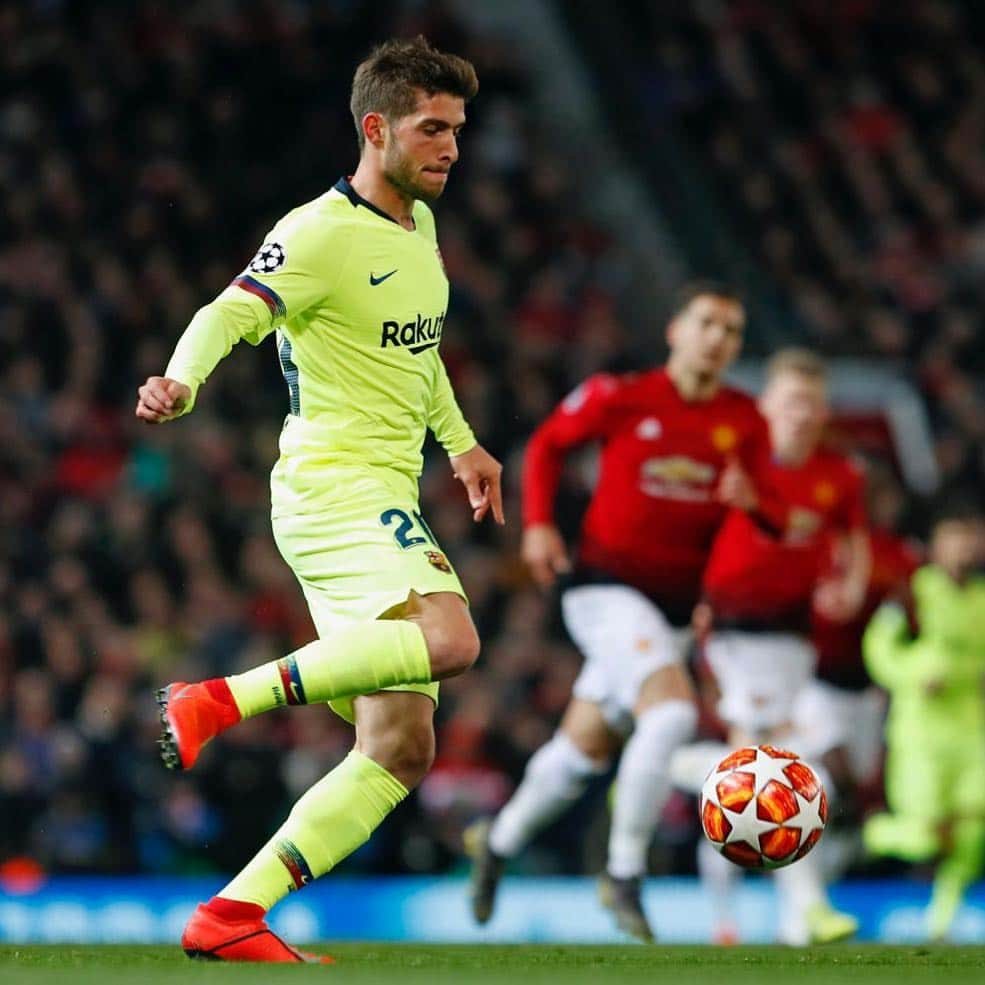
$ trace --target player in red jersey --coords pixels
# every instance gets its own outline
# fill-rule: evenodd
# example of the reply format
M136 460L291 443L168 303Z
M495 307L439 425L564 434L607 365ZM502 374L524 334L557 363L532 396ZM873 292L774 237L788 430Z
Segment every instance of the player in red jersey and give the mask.
M710 546L730 505L751 509L761 524L782 526L786 513L756 491L756 479L769 467L768 431L751 398L721 383L721 376L740 350L745 317L742 304L730 289L706 284L685 292L666 331L671 354L665 368L635 374L594 376L573 391L532 436L527 449L523 477L523 556L537 582L546 588L565 575L562 612L566 627L586 660L558 732L534 755L514 796L492 822L480 821L466 832L466 845L473 859L472 909L480 924L489 920L504 859L517 855L533 836L573 804L592 777L606 773L620 748L607 869L602 881L602 897L624 930L646 941L653 937L639 898L647 851L670 787L666 768L673 749L690 738L696 722L694 693L682 660L685 637ZM582 525L574 563L554 522L553 505L565 457L574 447L592 442L601 444L600 476Z
M720 689L718 712L730 728L731 746L770 740L795 745L808 757L821 753L792 734L795 703L814 672L816 656L811 640L812 611L839 623L856 617L865 599L871 560L860 472L845 457L820 446L829 413L825 364L806 349L781 350L770 361L760 406L770 426L773 456L768 482L791 504L786 532L777 538L751 522L743 512L733 509L719 532L704 574L704 600L711 613L713 627L705 645L705 656ZM789 944L819 943L851 936L858 927L853 917L833 911L827 900L815 855L775 873L783 899L781 937ZM698 849L701 871L716 884L714 894L722 918L730 919L726 883L736 871L707 844ZM832 557L840 559L836 569L829 562Z

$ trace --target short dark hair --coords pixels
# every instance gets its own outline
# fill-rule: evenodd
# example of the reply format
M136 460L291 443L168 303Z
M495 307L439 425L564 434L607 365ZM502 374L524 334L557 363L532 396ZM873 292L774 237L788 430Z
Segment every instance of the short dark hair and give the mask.
M711 279L699 279L687 283L680 287L674 294L670 317L672 320L682 314L696 298L704 296L710 296L725 299L733 302L744 308L745 303L740 291L733 286L725 282Z
M364 147L365 137L362 130L362 119L369 112L381 113L389 122L408 115L416 108L416 90L421 89L430 96L443 92L460 97L467 103L477 94L479 86L474 66L468 60L433 48L422 34L412 39L393 39L376 46L357 68L352 83L350 108L356 127L360 150Z
M985 523L985 512L983 512L981 498L967 489L950 490L936 504L932 511L932 530L946 523L978 524Z

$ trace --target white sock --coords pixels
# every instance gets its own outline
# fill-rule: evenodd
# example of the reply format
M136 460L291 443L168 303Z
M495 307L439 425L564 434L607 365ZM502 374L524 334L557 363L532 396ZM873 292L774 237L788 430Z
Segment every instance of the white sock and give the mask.
M690 738L697 724L697 711L692 702L681 700L672 700L650 707L637 719L634 731L623 750L616 779L608 853L608 873L618 878L636 877L645 874L648 849L670 791L670 762L673 751Z
M715 933L727 929L736 930L735 908L733 896L736 883L742 874L742 870L720 854L710 842L702 838L698 846L697 855L697 865L701 883L710 900L714 923Z
M535 835L572 806L581 796L591 778L606 773L609 764L596 762L584 754L564 732L557 732L528 762L522 782L494 820L490 833L489 846L496 855L508 858L517 855Z
M782 943L794 946L802 946L808 943L808 933L806 914L809 908L817 904L827 904L828 900L818 856L813 853L784 868L776 870L772 873L778 893L778 905L780 916L780 939Z
M700 794L705 779L710 771L732 751L728 744L712 741L700 741L682 746L674 751L670 764L670 777L672 785L688 793L695 795Z

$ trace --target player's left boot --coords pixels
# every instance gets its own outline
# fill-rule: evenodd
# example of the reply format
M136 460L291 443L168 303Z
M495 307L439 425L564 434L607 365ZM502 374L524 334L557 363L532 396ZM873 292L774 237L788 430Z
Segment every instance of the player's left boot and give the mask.
M648 943L655 941L655 936L642 907L641 896L642 881L640 877L628 878L617 878L606 872L599 879L599 895L602 905L613 912L617 925L620 929L641 941Z
M221 700L214 695L207 682L192 684L176 682L156 691L156 699L160 709L161 734L158 743L163 761L168 768L187 770L193 766L205 744L215 736L240 720L240 714L231 696L228 701Z
M205 904L199 904L186 925L181 940L183 950L190 958L218 961L278 963L313 963L334 964L334 958L300 951L285 942L273 932L262 918L227 920L218 916Z
M827 944L849 939L855 936L858 930L858 920L849 914L838 911L825 903L817 903L810 907L805 915L809 944Z
M935 885L931 900L925 915L928 940L933 943L945 943L948 938L948 934L960 906L963 886L956 886L943 888L939 884Z
M477 821L464 830L463 839L466 852L472 861L470 896L472 914L477 923L484 924L488 922L493 912L497 888L504 868L504 860L493 852L489 846L489 837L491 822L487 817Z

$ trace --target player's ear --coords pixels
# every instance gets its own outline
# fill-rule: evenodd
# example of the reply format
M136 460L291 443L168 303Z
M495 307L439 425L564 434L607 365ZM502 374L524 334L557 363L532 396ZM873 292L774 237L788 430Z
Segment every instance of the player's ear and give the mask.
M363 133L367 143L372 145L378 149L382 149L384 142L384 134L386 122L382 114L374 112L371 112L364 115L362 122Z

